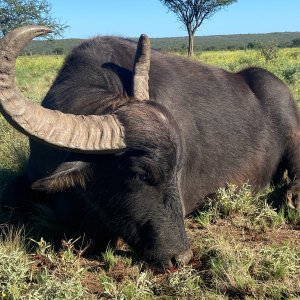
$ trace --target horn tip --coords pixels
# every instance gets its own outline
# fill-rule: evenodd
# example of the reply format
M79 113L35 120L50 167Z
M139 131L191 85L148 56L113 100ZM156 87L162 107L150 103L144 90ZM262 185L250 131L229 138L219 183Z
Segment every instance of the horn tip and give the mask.
M45 26L33 25L32 26L28 26L28 30L32 29L32 30L36 32L37 34L42 35L53 32L53 29ZM26 27L27 27L26 25L25 29L26 31Z
M53 29L48 27L44 27L44 26L40 29L44 31L44 33L49 33L53 32Z
M11 32L12 34L17 35L19 34L24 35L30 34L34 36L38 36L47 34L52 32L54 31L50 28L45 26L35 25L26 25L28 26L23 26L15 29Z
M141 34L139 40L145 42L145 41L149 41L149 37L145 34Z

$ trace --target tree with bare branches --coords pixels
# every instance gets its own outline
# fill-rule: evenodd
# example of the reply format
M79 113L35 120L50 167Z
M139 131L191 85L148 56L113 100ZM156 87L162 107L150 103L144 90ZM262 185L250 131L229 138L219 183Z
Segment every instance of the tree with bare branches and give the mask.
M188 50L188 54L190 57L193 53L194 37L197 29L200 27L204 20L208 19L215 13L223 8L228 6L238 0L160 0L168 9L176 14L178 18L184 25L188 33L189 41Z

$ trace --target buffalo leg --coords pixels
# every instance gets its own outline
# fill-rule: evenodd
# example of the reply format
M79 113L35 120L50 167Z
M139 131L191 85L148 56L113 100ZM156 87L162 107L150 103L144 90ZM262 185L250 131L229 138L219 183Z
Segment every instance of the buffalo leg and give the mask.
M297 209L300 213L300 130L298 133L293 135L290 141L288 150L287 155L287 163L288 175L291 181L291 183L288 189L286 198L287 204L290 208Z

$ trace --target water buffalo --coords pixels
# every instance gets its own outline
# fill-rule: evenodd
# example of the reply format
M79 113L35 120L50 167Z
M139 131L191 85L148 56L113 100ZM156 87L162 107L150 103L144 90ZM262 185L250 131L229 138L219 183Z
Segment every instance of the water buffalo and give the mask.
M286 199L290 206L299 209L300 176L300 158L299 154L300 138L299 115L296 103L286 85L268 71L258 68L250 68L234 74L193 60L149 49L149 40L143 35L138 43L115 37L98 37L84 42L70 53L41 106L27 100L16 87L14 71L15 60L22 48L34 37L49 32L46 27L28 26L14 30L2 39L0 46L0 97L2 113L12 125L30 138L30 154L27 171L15 180L15 189L25 194L19 183L26 185L26 190L48 199L59 221L77 226L79 234L85 233L97 249L103 249L109 241L121 237L130 245L137 249L145 259L166 268L189 261L192 256L184 226L184 217L202 206L207 196L229 183L240 184L248 181L257 190L280 178L286 168L292 180Z

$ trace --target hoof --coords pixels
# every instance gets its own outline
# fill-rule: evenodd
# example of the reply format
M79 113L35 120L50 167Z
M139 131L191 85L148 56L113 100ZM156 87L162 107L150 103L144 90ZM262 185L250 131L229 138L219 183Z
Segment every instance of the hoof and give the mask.
M295 209L299 211L300 213L300 192L295 192L291 190L289 190L288 192L287 190L286 200L287 206L293 209Z

